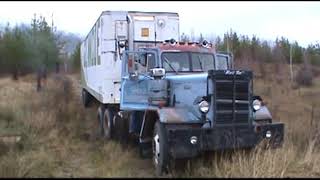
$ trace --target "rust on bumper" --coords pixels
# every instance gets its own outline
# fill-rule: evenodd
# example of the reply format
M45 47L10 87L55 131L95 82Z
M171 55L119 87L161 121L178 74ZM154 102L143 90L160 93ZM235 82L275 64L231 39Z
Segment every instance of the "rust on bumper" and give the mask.
M169 107L165 107L167 108L162 108L157 110L158 114L159 114L160 122L165 123L185 123L200 122L198 121L202 118L200 117L198 117L193 113L189 110L184 108L179 108L173 107L175 108Z

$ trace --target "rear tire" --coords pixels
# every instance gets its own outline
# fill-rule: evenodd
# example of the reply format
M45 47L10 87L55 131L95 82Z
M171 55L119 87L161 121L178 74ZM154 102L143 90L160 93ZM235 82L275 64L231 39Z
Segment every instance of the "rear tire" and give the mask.
M109 140L113 138L114 130L113 116L113 112L108 108L106 108L103 114L103 116L101 124L101 128L102 136L107 140Z
M99 137L103 137L104 131L102 123L103 122L103 118L105 110L105 105L101 104L98 109L97 115L99 127L99 129L98 133Z
M84 89L82 89L82 102L84 107L87 108L90 106L90 102L92 101L92 96Z

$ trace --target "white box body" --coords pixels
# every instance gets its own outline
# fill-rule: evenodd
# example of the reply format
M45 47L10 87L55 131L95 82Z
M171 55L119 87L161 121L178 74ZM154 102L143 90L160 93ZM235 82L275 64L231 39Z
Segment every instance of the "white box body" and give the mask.
M124 49L119 47L118 41L128 40L128 50L134 50L140 47L152 47L166 40L173 38L179 41L179 17L177 13L157 12L145 12L123 11L103 11L90 31L87 36L81 44L81 86L85 89L99 101L104 104L120 104L121 66L120 51Z

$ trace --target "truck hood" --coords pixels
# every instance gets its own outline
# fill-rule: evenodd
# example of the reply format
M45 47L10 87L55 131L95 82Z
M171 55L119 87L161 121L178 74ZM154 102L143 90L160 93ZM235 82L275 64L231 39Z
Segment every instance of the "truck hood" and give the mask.
M180 121L189 122L199 122L201 119L201 113L199 110L198 104L194 103L197 97L207 96L207 79L208 73L202 73L192 74L181 74L167 75L165 79L168 79L170 83L170 98L172 102L173 100L174 107L167 109L160 110L159 114L160 113L168 113L167 118L172 118L167 121L177 121L182 122Z

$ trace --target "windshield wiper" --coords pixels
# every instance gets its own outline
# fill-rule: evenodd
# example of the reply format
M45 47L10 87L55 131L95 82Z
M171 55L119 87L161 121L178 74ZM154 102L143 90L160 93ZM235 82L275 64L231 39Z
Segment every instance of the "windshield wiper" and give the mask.
M173 68L173 67L166 57L164 56L163 56L165 61L173 71L177 74L179 73Z
M199 56L198 55L198 59L202 72L203 70L202 63Z

